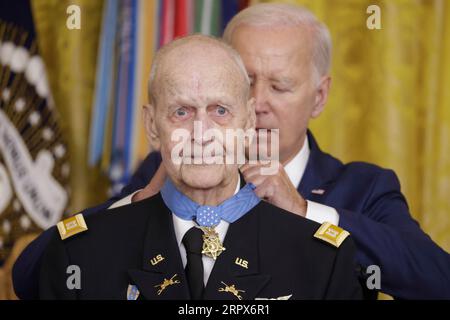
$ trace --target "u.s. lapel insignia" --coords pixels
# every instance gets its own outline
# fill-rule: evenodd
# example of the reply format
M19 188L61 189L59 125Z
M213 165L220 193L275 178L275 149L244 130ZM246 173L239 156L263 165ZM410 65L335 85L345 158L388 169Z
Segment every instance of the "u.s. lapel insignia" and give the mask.
M219 287L218 292L227 292L233 294L234 296L238 298L238 300L242 300L242 296L240 294L241 292L244 293L246 292L244 290L240 290L236 289L236 288L234 284L230 286L225 283L222 281L221 283L225 286L224 288L220 288Z
M219 255L224 251L227 250L223 246L219 238L219 236L217 232L211 227L201 227L201 230L205 233L201 236L203 237L203 241L202 254L204 254L207 256L216 260Z
M153 257L150 261L153 266L154 266L159 263L165 259L161 254L156 255L158 256Z
M86 224L82 214L78 214L76 215L68 218L62 221L61 221L57 224L57 228L59 232L61 239L64 240L72 236L85 231L89 229L88 228Z
M139 290L138 289L135 285L129 285L127 291L127 300L137 300L140 294Z
M350 234L346 231L343 229L328 222L324 222L314 235L314 237L324 241L336 247L339 247L343 242Z
M180 282L180 281L175 279L177 276L177 274L176 274L169 279L164 278L163 283L159 284L153 287L158 288L160 289L157 291L157 295L160 295L167 287L175 284L179 284Z
M240 266L246 269L248 269L248 261L241 258L237 257L235 261L235 264Z

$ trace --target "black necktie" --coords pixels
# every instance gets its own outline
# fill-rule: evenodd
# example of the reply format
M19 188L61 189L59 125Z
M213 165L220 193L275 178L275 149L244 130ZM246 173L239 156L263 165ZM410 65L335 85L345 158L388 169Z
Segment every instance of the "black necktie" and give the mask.
M204 281L203 283L204 274L202 258L202 251L203 241L202 237L203 233L198 227L193 227L187 231L182 240L186 250L187 260L187 264L185 270L190 291L191 295L191 299L197 300L202 299L204 288Z

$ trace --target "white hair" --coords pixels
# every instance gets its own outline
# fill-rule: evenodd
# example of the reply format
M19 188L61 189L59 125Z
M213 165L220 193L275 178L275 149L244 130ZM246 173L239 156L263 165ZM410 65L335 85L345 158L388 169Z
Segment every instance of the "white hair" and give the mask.
M175 48L185 44L196 42L205 44L209 46L213 46L222 50L228 55L235 64L245 83L246 94L246 100L250 93L250 80L249 78L243 62L238 52L222 40L214 37L200 34L196 34L194 35L186 36L175 40L169 43L158 50L153 60L148 83L148 89L150 102L154 103L155 93L155 79L159 71L161 62L166 55Z
M259 4L251 6L243 10L235 16L226 26L223 36L224 42L231 43L233 34L238 27L242 25L261 27L268 27L293 26L308 27L313 38L313 50L312 54L315 71L318 76L326 75L329 71L331 64L331 55L332 45L330 33L327 27L316 18L313 13L301 6L289 4L276 4L268 3L266 4Z

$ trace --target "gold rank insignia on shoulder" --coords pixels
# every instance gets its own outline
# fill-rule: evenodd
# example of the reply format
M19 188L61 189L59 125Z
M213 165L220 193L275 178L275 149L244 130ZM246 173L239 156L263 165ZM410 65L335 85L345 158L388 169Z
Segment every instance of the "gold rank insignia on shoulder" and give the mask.
M62 240L64 240L72 236L84 231L88 230L88 228L85 222L84 218L82 214L78 214L74 216L73 216L62 221L57 224L57 227Z
M346 231L343 229L328 222L324 222L314 235L314 237L322 240L336 247L339 247L343 242L350 234Z

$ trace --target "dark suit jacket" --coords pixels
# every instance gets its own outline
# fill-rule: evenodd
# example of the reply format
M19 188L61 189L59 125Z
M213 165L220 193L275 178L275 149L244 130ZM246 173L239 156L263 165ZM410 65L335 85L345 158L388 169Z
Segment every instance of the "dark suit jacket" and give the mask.
M365 269L368 265L378 265L381 269L381 290L395 297L407 299L440 298L450 299L450 255L440 248L421 230L419 225L411 216L405 199L401 192L399 182L394 172L367 163L357 162L346 164L321 151L312 134L308 131L308 136L311 152L305 172L298 189L304 198L336 208L340 216L339 225L351 233L357 247L356 261ZM37 297L37 282L42 254L49 240L51 231L46 231L26 248L15 264L13 271L14 288L19 298L32 299ZM121 194L98 206L82 211L85 215L102 210L121 198L146 185L157 169L161 160L159 153L150 153ZM324 189L323 195L311 193L315 189Z
M137 286L144 299L189 299L189 293L173 225L172 214L158 194L152 198L87 217L86 222L89 230L62 241L57 231L52 233L50 243L44 254L40 276L40 299L126 299L128 284ZM257 206L237 221L230 225L224 241L225 251L217 258L205 290L205 299L238 299L233 294L219 289L224 287L224 283L243 291L240 295L244 300L259 297L271 298L292 295L291 299L357 299L362 297L362 292L356 276L354 262L354 244L349 237L338 248L312 236L321 225L290 213L262 201ZM81 271L81 290L68 290L66 283L68 276L66 270L69 265L78 265ZM168 287L158 296L156 286L175 275L180 283ZM235 263L237 257L248 261L248 269ZM153 266L150 260L160 254L165 259Z

